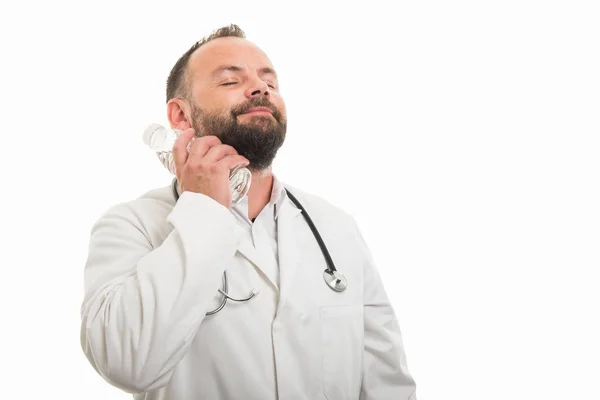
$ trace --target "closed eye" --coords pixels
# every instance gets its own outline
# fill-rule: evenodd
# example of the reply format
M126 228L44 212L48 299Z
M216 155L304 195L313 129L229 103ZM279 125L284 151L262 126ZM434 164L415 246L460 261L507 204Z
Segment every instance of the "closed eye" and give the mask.
M223 86L228 86L233 85L238 83L236 82L227 82L220 85Z

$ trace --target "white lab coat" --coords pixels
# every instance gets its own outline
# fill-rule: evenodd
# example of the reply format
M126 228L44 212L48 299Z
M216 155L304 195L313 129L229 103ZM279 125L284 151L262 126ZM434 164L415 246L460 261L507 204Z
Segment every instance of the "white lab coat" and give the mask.
M261 271L260 257L229 210L203 194L184 192L176 204L170 187L155 189L135 200L111 207L93 226L85 272L85 296L82 307L81 345L91 365L109 383L134 395L135 400L216 400L221 399L342 400L416 400L415 384L407 368L399 325L367 247L352 217L322 199L286 185L306 209L319 230L337 268L348 280L348 289L340 293L332 291L322 279L327 266L318 244L299 209L286 197L278 217L278 240L280 287L275 287ZM220 312L209 317L204 314L220 305L221 297L216 290L221 288L223 270L227 270L229 293L234 297L247 297L253 288L260 293L246 303L228 302Z

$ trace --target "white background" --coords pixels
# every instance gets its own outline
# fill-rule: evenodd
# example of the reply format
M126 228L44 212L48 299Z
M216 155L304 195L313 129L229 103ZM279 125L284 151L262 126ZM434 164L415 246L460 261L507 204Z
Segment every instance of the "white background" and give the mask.
M593 1L513 1L326 2L212 1L144 2L6 2L0 11L1 48L2 204L1 345L3 398L126 399L131 397L109 386L91 369L79 346L79 310L83 296L83 272L91 224L110 206L169 183L171 177L141 140L142 130L151 122L166 123L164 92L166 77L175 60L194 42L223 24L236 23L270 56L279 74L289 114L288 137L275 162L274 171L286 182L322 196L356 216L378 264L401 323L410 369L417 381L419 399L493 400L498 399L600 399L600 296L598 272L600 265L600 107L599 13Z

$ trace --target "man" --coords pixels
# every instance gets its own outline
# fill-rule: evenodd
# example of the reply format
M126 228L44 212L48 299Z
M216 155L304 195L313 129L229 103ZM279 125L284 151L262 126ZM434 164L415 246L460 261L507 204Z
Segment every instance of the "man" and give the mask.
M286 112L274 67L263 51L247 40L241 28L232 25L217 30L193 46L175 63L167 82L167 113L171 126L182 131L174 147L177 185L153 190L135 200L111 207L93 226L85 272L85 297L82 308L81 345L90 363L107 382L141 399L194 400L239 399L342 399L383 400L416 399L414 382L408 371L398 322L366 245L352 217L318 197L283 184L272 172L271 164L286 135ZM252 172L251 188L240 203L232 203L228 180L230 170L243 164ZM301 210L291 196L302 204L319 231L335 266L343 276L327 281L342 291L332 289L324 280L329 265ZM236 299L250 297L249 301L224 301L223 292Z

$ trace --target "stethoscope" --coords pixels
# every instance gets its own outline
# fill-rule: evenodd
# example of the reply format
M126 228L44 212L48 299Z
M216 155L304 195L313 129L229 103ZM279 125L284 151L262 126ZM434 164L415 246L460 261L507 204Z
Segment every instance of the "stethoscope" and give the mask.
M324 280L328 287L337 292L343 292L347 287L347 280L336 268L325 244L315 225L305 209L297 199L286 188L285 191L294 204L301 210L302 214L310 228L319 246L328 266L323 275ZM240 299L233 298L228 293L228 287L226 271L224 271L222 289L217 290L223 297L221 304L214 310L206 313L207 316L216 314L224 307L228 299L237 302L246 302L253 298L258 293L253 291L250 296ZM179 196L177 188L177 178L173 179L172 188L175 199L178 202Z

